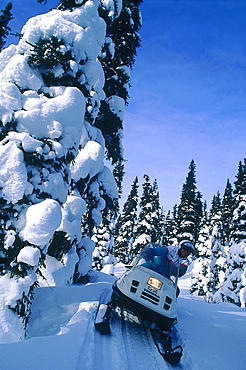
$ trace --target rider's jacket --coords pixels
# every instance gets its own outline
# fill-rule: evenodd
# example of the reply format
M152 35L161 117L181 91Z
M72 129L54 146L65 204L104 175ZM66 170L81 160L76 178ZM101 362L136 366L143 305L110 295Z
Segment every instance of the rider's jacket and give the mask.
M149 248L148 252L149 256L160 256L161 260L160 263L165 263L165 259L168 259L172 266L173 272L176 275L177 270L179 269L179 277L184 275L186 272L189 264L189 260L186 258L180 258L178 254L178 246L172 245L174 246L163 246L158 244L152 243L151 244L153 248Z

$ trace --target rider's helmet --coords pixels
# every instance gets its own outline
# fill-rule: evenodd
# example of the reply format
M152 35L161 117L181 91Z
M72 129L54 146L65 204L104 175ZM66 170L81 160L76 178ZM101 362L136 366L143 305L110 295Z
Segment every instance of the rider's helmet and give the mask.
M179 244L179 251L181 248L189 251L190 253L195 254L196 252L196 250L193 244L193 243L188 240L182 240Z

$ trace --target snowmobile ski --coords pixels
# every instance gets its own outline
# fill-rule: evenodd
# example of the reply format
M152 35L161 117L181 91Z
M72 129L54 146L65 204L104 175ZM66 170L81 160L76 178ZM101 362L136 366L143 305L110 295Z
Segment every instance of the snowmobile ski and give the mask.
M183 348L179 345L173 348L172 347L172 331L161 331L160 329L154 328L150 328L151 333L159 352L167 362L169 362L171 365L175 365L179 363L181 359L183 352Z
M101 333L102 334L110 334L111 332L109 321L110 317L111 308L109 305L105 304L100 304L97 312L94 324L95 329Z

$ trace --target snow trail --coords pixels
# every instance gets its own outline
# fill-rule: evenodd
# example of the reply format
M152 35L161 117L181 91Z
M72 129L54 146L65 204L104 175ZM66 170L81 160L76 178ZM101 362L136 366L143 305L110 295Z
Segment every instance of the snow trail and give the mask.
M14 370L18 369L33 370L132 370L167 370L217 370L246 369L246 357L244 349L244 341L246 326L246 310L231 304L208 304L200 298L189 295L189 274L179 282L181 293L178 299L178 322L174 330L174 346L180 344L184 350L180 364L173 366L165 362L159 353L146 323L139 321L136 317L126 312L122 313L118 307L111 316L111 335L102 335L94 329L94 319L99 301L106 296L112 277L98 272L93 283L77 286L66 286L42 287L36 289L33 304L33 309L27 338L19 342L4 344L0 345L0 356L1 360L0 369Z
M111 335L103 335L94 330L94 317L92 309L90 318L87 318L87 327L84 336L84 341L81 345L81 348L77 364L76 370L106 370L110 369L115 370L130 370L134 369L143 370L147 368L158 370L168 369L164 361L159 354L155 346L149 331L137 318L126 312L121 313L118 309L112 314L111 327Z

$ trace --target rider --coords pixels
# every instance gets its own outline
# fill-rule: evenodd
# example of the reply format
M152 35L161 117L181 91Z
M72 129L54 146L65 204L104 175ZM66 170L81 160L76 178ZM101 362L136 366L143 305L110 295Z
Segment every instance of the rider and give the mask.
M145 265L151 269L156 271L166 276L167 270L166 264L168 260L171 269L170 274L175 276L179 270L179 277L183 276L186 272L189 264L189 262L187 258L191 253L195 254L195 249L193 244L188 240L182 240L178 246L162 246L158 244L151 243L153 247L148 248L144 256L143 256L147 261Z

